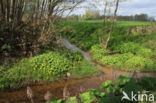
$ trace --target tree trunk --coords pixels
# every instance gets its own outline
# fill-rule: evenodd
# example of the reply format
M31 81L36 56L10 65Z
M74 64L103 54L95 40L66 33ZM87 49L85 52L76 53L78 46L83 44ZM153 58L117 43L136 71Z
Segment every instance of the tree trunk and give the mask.
M112 21L110 29L107 40L105 45L105 49L107 49L109 44L109 40L110 41L113 30L114 25L115 21L118 8L119 4L119 0L116 0L116 4L114 13L111 21Z

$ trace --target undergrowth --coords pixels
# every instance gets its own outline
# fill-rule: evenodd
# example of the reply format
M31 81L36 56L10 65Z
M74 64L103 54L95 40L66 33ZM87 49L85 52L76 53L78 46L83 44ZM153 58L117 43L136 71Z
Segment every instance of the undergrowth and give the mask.
M64 54L63 54L56 52L51 51L31 58L23 59L17 63L15 63L12 67L7 70L6 70L5 66L1 66L0 69L1 74L0 75L0 89L7 88L18 88L34 82L38 82L42 81L47 82L64 79L63 78L67 75L66 74L68 71L71 75L72 76L76 78L79 77L92 75L98 72L98 69L83 59L82 55L78 52L72 51L68 51L68 53Z

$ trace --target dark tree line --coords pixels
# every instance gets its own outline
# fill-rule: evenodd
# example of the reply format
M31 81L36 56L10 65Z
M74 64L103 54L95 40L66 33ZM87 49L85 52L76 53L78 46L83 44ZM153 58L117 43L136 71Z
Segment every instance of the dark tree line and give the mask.
M146 14L135 14L137 15L132 16L134 15L130 16L118 16L117 19L119 20L132 21L155 21L154 17L150 17Z
M90 11L91 16L90 14L89 16L87 12L85 15L72 15L67 17L68 19L75 20L103 20L103 18L110 18L110 16L108 16L100 15L98 11L92 11L94 12ZM152 21L150 22L155 21L155 18L153 17L151 17L146 14L137 14L135 15L127 16L123 16L117 15L116 18L117 20L122 21Z

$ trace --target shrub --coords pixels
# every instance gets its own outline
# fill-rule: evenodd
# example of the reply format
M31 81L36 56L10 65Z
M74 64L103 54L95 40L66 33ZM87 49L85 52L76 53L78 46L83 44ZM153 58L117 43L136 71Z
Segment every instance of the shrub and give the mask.
M115 46L115 51L123 53L128 53L129 52L135 54L136 54L136 52L142 47L138 44L133 42L129 42L125 43L122 43L116 47Z

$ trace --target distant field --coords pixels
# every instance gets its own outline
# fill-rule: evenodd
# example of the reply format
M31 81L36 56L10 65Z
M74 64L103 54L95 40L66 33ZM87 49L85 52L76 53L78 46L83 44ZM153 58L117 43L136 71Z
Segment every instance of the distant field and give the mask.
M137 26L150 25L151 23L152 22L148 22L134 21L119 21L116 23L120 26Z
M152 22L148 22L136 21L119 21L116 23L120 26L139 26L150 25L151 23ZM85 21L80 21L78 22L91 23L103 23L103 21L101 20L87 20Z

